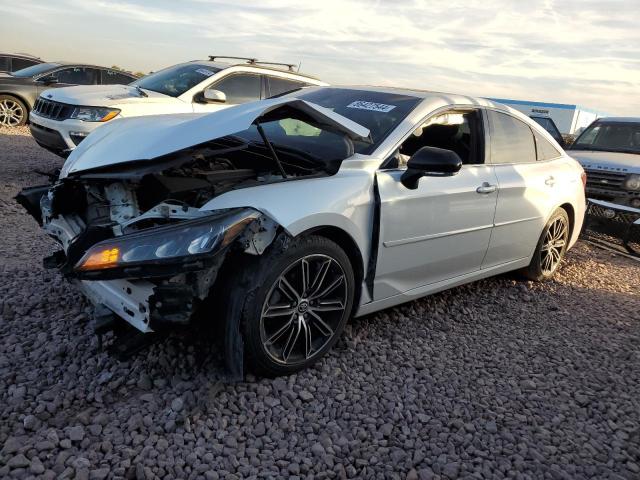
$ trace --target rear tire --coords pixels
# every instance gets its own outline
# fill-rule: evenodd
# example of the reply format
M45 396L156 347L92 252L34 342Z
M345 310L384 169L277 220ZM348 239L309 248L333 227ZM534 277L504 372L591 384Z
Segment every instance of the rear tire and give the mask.
M563 209L559 208L552 215L545 226L540 237L530 264L522 270L522 274L527 278L534 281L544 281L552 278L559 266L566 252L569 241L569 218L567 212Z
M291 240L281 234L262 256L251 258L243 270L231 284L228 305L240 305L240 308L227 309L228 316L239 311L241 316L240 322L246 363L250 370L260 375L272 377L290 374L309 367L325 355L337 342L352 311L355 288L354 272L346 253L334 242L324 237L312 235Z
M25 125L28 117L28 110L25 104L17 98L9 95L0 95L0 126L11 127L16 127Z

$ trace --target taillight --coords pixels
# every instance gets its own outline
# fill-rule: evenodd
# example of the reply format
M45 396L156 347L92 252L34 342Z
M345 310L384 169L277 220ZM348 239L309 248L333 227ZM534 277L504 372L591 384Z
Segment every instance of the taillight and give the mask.
M584 170L581 174L581 179L583 184L583 188L586 189L587 177L587 175L585 171Z

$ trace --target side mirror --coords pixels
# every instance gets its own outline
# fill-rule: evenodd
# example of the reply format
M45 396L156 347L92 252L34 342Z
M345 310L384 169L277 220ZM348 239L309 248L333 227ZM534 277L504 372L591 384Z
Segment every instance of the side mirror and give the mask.
M438 177L455 175L461 168L462 162L459 156L454 151L433 147L425 146L421 148L411 156L407 164L407 169L401 177L401 181L404 186L409 189L416 189L420 178L424 176L434 176Z
M37 80L45 84L45 85L49 85L53 84L58 83L58 79L55 76L51 75L47 75L42 77L41 77Z
M203 98L205 102L210 103L226 103L226 94L222 91L211 88L206 88L203 93Z

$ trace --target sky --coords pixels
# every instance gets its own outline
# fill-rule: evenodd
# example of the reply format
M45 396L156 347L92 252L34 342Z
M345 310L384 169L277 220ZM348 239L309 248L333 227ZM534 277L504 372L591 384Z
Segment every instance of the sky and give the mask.
M211 54L255 57L264 60L301 64L301 70L334 84L386 85L461 93L470 95L577 104L616 115L640 115L640 0L539 0L426 1L398 0L393 1L327 0L318 1L264 0L257 2L202 0L88 0L0 0L0 50L32 53L46 60L80 61L140 71L153 71L179 62L205 58Z

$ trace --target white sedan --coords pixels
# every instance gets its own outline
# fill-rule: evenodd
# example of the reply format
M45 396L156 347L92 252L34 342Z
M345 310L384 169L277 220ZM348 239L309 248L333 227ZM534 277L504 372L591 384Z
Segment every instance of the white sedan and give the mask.
M335 344L348 320L465 283L516 269L531 280L552 278L566 252L578 239L585 210L584 172L539 125L510 108L482 99L441 93L379 88L320 87L304 89L280 98L246 104L209 114L168 115L117 120L94 132L70 155L54 185L25 189L17 198L62 247L45 262L74 279L97 307L103 324L105 310L115 323L124 320L145 333L180 325L201 328L203 323L222 325L225 358L232 371L240 375L246 366L265 375L288 374L315 363Z

